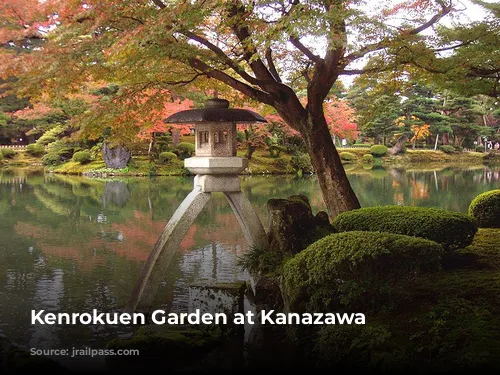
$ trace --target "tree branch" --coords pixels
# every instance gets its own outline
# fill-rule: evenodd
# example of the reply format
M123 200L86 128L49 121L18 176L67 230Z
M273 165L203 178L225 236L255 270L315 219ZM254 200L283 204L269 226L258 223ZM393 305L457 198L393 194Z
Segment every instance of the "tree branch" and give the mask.
M272 57L272 51L270 47L266 49L266 53L265 56L268 66L268 68L276 81L280 83L282 83L282 81L277 70Z
M198 42L208 48L213 52L228 66L232 69L239 75L248 82L252 84L257 85L261 82L246 72L243 67L242 67L226 55L224 51L215 45L205 38L194 33L190 31L181 31L182 34L191 39Z
M152 2L156 5L161 9L167 8L166 7L166 5L160 0L152 0Z
M232 23L231 27L234 33L242 45L244 53L244 57L254 73L257 79L264 81L276 81L259 56L258 55L258 51L253 43L249 29L244 18L245 8L241 1L236 1L230 2L228 12L229 18L239 18Z
M320 56L316 55L303 44L301 43L299 39L294 37L290 37L289 39L290 43L294 46L307 57L307 58L313 62L321 64L323 60Z
M269 93L259 90L240 81L219 70L213 68L204 62L197 58L190 58L188 61L191 67L203 73L207 76L215 79L224 83L238 91L252 98L261 102L269 105L273 105L274 101Z
M193 82L194 81L199 77L201 76L205 76L207 74L203 72L199 73L195 73L193 77L189 79L185 80L175 81L166 81L165 83L168 85L186 85Z
M393 38L384 38L384 39L376 43L366 45L357 51L351 53L345 57L345 61L348 63L360 58L371 52L374 52L386 48L393 42ZM409 36L418 34L427 29L436 23L450 12L452 8L451 4L445 5L443 4L440 12L436 14L432 17L426 22L418 27L410 30L402 30L400 34L401 37Z

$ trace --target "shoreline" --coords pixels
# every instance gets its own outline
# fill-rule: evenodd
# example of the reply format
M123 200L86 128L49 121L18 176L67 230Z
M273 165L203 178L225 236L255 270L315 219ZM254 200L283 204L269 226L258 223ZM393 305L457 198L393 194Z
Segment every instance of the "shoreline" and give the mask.
M493 166L500 165L500 153L492 153L464 152L448 154L441 151L427 150L409 150L403 154L395 156L388 155L378 158L374 158L373 162L363 163L363 155L367 154L366 150L355 148L341 148L339 154L347 152L354 156L353 160L342 160L343 165L346 172L367 172L378 169L424 169L435 170L452 167ZM145 156L133 156L128 166L122 169L108 169L102 160L95 160L85 164L69 161L56 166L44 166L40 158L32 157L20 152L12 159L3 159L0 163L0 170L12 168L29 168L42 169L46 173L51 173L67 175L76 175L88 177L126 176L135 177L194 176L191 172L184 168L182 160L177 160L174 164L167 165L155 162L151 163ZM249 162L249 167L238 174L242 176L265 175L301 175L293 167L290 161L291 156L286 154L277 158L267 157L262 153L253 157ZM314 173L302 173L306 175L314 175Z

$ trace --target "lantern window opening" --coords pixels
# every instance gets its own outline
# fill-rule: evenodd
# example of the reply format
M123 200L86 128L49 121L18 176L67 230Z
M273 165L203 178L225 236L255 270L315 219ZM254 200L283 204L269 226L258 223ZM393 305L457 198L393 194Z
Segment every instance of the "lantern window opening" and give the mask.
M199 141L200 147L204 147L208 146L209 142L209 132L207 131L200 131L199 134Z

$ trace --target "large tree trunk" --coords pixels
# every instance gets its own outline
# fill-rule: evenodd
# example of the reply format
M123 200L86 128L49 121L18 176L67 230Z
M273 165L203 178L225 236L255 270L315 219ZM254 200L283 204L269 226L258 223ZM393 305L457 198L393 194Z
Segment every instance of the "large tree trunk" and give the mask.
M349 182L337 151L334 145L324 116L317 116L313 118L310 116L307 120L306 124L302 124L302 133L314 168L321 188L324 201L330 217L333 218L342 212L354 209L360 208L359 202Z
M408 134L402 134L404 135L400 136L393 147L389 149L389 154L392 155L396 155L402 152L403 148L403 147L406 143L409 137Z

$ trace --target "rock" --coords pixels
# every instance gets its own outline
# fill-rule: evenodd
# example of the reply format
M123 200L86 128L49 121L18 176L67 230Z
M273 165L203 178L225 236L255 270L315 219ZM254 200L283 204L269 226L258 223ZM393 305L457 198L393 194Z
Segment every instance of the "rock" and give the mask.
M322 211L315 216L313 214L307 197L303 195L294 195L284 199L270 199L267 204L269 213L270 223L268 234L268 238L271 251L296 254L318 239L335 232L329 221L327 213Z
M266 310L273 309L279 309L283 307L283 302L279 282L276 277L268 276L263 275L257 281L255 285L255 296L254 300L256 305L264 305Z
M198 284L189 285L189 301L188 312L193 314L196 310L200 310L200 313L209 313L214 316L217 313L223 313L227 316L228 324L220 328L227 334L243 334L243 325L236 325L232 323L236 313L244 313L244 295L247 288L245 281L238 281L231 283L220 283L212 285Z
M117 145L112 147L108 143L104 142L102 150L103 158L105 162L107 168L116 169L122 169L126 167L131 157L131 153L125 146Z

